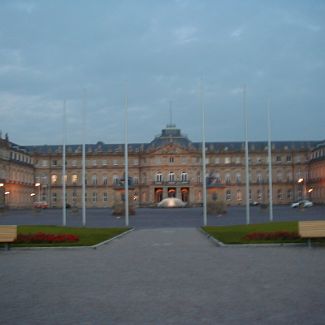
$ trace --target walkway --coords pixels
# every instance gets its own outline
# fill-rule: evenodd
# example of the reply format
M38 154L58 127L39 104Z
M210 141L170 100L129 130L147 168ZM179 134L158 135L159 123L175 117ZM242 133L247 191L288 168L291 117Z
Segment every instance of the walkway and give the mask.
M96 250L86 249L24 250L0 251L0 324L187 324L325 324L325 256L323 248L281 247L271 248L217 247L196 229L186 228L148 229L137 230Z

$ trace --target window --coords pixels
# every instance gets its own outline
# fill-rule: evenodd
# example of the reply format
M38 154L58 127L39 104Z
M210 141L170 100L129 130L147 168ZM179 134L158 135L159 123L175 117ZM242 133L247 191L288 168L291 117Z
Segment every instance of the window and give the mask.
M174 182L175 180L175 174L172 172L170 172L169 175L169 180L170 182Z
M57 175L53 174L51 177L51 182L52 184L56 184L57 182Z
M133 165L138 165L139 162L138 159L134 159L133 161Z
M118 160L114 159L113 161L113 165L116 166L118 165Z
M290 200L292 199L292 190L290 189L288 190L287 191L287 199Z
M259 188L257 191L257 198L260 202L262 199L262 192Z
M236 160L236 164L240 164L241 160L240 157L236 157L235 162Z
M228 190L226 192L226 200L229 201L231 200L231 192L232 191Z
M239 184L241 183L241 175L238 171L238 173L236 173L236 183Z
M170 163L174 163L174 157L170 157L169 160Z
M282 172L278 171L277 174L277 181L280 182L281 182L283 177Z
M215 164L219 164L220 163L220 159L221 158L217 157L215 159Z
M276 160L277 162L281 162L282 158L281 160L281 156L277 155L279 156L276 156Z
M71 163L73 167L76 167L77 165L77 161L76 160L72 160L72 163Z
M48 165L48 164L47 160L42 160L42 167L47 167Z
M93 175L92 176L92 185L97 185L97 175L95 174Z
M76 174L72 175L71 181L72 179L72 184L76 185L78 181L78 177Z
M162 182L163 178L161 173L159 171L156 175L156 179L155 177L156 181L157 182Z
M53 192L55 193L52 193L52 202L55 203L57 202L57 193Z
M230 164L231 162L231 158L229 157L225 157L225 164Z
M257 183L262 184L263 182L263 178L261 173L259 173L261 172L257 173Z
M119 183L119 179L117 175L114 175L113 178L113 183L114 185L118 185Z
M97 192L93 192L93 200L92 198L94 204L95 203L97 202Z
M105 192L103 194L103 201L106 202L108 201L108 194L109 193Z
M277 194L277 196L278 200L282 200L283 198L283 196L282 189L278 189Z
M226 184L230 184L231 182L231 178L230 173L226 173L225 176L225 180Z
M52 160L52 164L53 166L57 166L57 160Z
M93 160L92 163L93 166L97 166L97 161L95 160Z
M181 175L181 181L183 182L187 182L188 180L188 174L186 172L182 172Z
M103 176L103 185L108 185L108 176Z
M107 161L108 160L102 160L102 166L106 166L108 164Z
M237 201L241 201L242 199L242 192L239 190L237 190L236 197Z
M183 156L181 160L182 164L186 164L187 162L187 157L185 157Z
M291 162L292 160L292 159L291 155L287 155L286 160L287 162Z

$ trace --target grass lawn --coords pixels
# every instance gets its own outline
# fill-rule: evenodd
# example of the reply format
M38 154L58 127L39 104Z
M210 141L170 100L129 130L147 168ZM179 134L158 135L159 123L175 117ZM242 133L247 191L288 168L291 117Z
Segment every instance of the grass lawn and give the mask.
M94 245L114 237L130 229L126 227L120 228L88 228L84 227L76 228L72 227L50 226L18 226L18 234L31 234L35 233L40 232L51 234L65 234L63 233L71 234L79 236L79 241L70 243L49 243L41 244L37 243L27 244L12 244L13 247L51 247L74 246L89 246Z
M294 221L295 222L276 222L261 224L244 225L228 226L211 226L201 227L204 231L213 237L226 244L237 244L260 243L303 243L308 241L306 239L288 240L248 240L242 239L246 234L254 232L274 232L279 231L298 232L298 222ZM320 242L325 243L324 239L320 239L322 240L317 240L317 242L322 241Z

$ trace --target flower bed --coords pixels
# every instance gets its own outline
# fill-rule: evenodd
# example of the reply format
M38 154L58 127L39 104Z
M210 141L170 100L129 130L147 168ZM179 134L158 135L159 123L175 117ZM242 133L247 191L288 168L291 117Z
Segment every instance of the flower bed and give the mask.
M76 235L70 234L48 234L40 232L32 234L18 234L17 238L15 242L19 244L24 243L59 243L74 242L78 242L80 238Z
M277 231L273 232L255 232L249 233L243 237L243 239L248 240L254 241L257 240L296 240L300 238L297 232L281 231Z

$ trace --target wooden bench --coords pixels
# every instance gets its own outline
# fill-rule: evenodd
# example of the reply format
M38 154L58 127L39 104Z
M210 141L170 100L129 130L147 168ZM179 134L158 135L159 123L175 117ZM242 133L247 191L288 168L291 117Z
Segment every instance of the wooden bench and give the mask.
M17 226L15 225L0 225L0 243L4 243L6 251L7 250L9 249L9 243L11 243L15 241L17 237Z
M299 221L298 226L300 238L307 238L308 240L308 245L311 246L311 238L320 238L325 237L325 221Z

